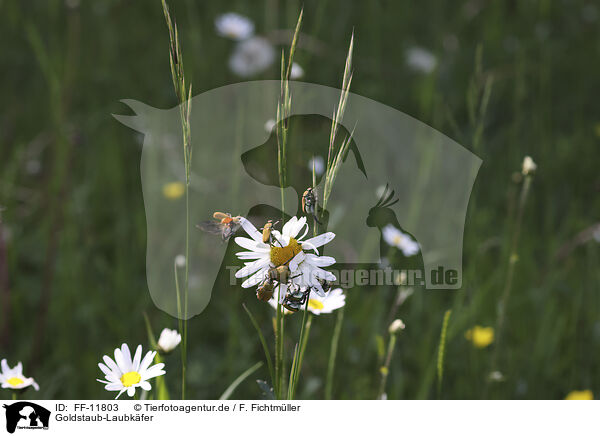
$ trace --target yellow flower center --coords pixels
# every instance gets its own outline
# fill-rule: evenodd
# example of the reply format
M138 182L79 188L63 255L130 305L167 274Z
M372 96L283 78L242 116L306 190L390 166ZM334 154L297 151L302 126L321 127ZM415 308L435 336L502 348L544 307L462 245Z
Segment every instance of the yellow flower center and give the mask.
M286 247L272 246L270 250L270 258L272 263L277 267L286 264L298 254L302 251L302 247L294 238L290 238L289 244Z
M167 199L174 200L180 198L185 192L185 184L178 182L172 182L164 185L162 190L164 195Z
M308 307L315 310L322 310L324 307L323 303L321 301L313 299L310 299L308 303Z
M132 371L134 372L129 372L122 375L121 380L122 383L124 387L130 387L140 382L141 378L140 374L138 372Z
M393 245L395 245L397 246L401 244L403 240L403 236L399 235L397 236L395 236L393 240Z
M24 382L25 381L18 377L13 377L9 379L8 378L7 383L14 387L17 387L24 383Z

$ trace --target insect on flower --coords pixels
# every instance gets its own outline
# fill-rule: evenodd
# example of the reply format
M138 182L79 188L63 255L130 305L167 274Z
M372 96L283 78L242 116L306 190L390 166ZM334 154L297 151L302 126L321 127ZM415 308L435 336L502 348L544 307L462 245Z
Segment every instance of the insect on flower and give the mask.
M267 244L272 245L272 237L271 233L274 225L276 225L279 221L273 223L272 220L268 220L262 230L262 239L263 243Z
M231 236L241 227L241 216L232 217L231 214L220 212L214 212L213 217L218 221L204 221L196 225L197 228L208 233L216 234L220 234L223 241L228 241Z
M317 218L316 214L317 206L317 194L315 190L310 186L302 195L302 209L304 213L308 215L312 215L315 221L319 224L322 224Z
M267 302L268 301L272 298L274 291L274 283L271 279L267 278L263 283L263 284L258 287L257 292L257 298L258 300Z

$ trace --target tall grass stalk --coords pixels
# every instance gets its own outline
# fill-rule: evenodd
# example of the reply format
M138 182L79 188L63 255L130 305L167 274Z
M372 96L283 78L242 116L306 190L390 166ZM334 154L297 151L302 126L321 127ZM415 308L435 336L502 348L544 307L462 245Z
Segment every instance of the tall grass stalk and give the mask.
M380 369L380 374L381 378L378 393L376 399L384 399L385 390L391 362L397 339L397 335L401 332L404 326L401 320L396 320L392 322L389 328L390 335L387 350L386 357L383 365Z
M304 356L312 323L313 314L308 311L308 307L310 298L310 293L305 305L299 341L294 356L293 366L293 371L290 377L290 388L288 394L288 399L292 399L294 398L298 380L301 369ZM316 182L315 159L313 154L312 163L312 185L313 189L316 189ZM313 220L313 236L317 236L317 222Z
M524 175L524 179L520 194L515 225L511 240L508 261L506 279L502 295L497 309L496 336L496 342L491 360L491 369L490 374L498 370L498 355L500 347L506 315L506 309L511 293L516 264L518 261L518 246L523 216L526 203L532 182L533 174L528 173ZM486 394L490 379L488 376L486 386Z
M438 349L437 366L437 385L438 399L441 395L441 391L443 379L443 369L445 353L445 348L447 336L447 330L449 321L451 314L451 310L447 310L444 315L440 337Z
M344 115L345 110L353 75L352 70L352 63L354 40L354 32L351 39L346 60L339 102L333 113L332 123L330 133L327 164L323 198L323 210L325 210L333 187L334 182L340 167L341 163L347 152L353 135L353 130L348 137L343 140L339 147L336 147L336 138L338 129Z
M165 0L161 0L164 14L170 37L170 65L172 78L175 91L179 104L182 131L185 174L185 236L185 272L183 306L183 313L178 313L179 318L183 317L182 342L182 370L181 397L185 400L186 388L187 344L189 277L189 252L190 218L189 195L192 155L191 128L190 122L191 106L192 86L186 84L182 53L178 35L177 25L172 22L168 6ZM178 306L180 311L180 296L178 295Z
M344 311L345 307L343 307L338 310L336 321L332 338L330 348L325 388L325 399L329 400L332 399L333 382L333 378L335 369L335 365L339 341L342 326L344 317Z
M352 133L344 140L340 146L336 148L336 137L339 126L343 118L353 74L352 71L352 62L354 42L354 32L351 37L351 39L346 59L341 91L338 105L333 114L332 123L330 133L324 191L323 196L323 204L322 209L325 211L330 197L334 182L344 157L348 150L352 137ZM330 347L330 354L328 364L325 391L325 399L331 399L334 372L339 339L344 315L344 306L338 312L334 331Z
M284 190L287 183L287 171L286 167L287 163L286 159L289 122L289 117L291 114L291 106L292 98L290 90L289 81L295 52L303 16L303 10L301 10L298 19L290 48L290 52L287 61L285 59L285 51L282 49L281 66L281 77L280 94L277 107L277 118L276 131L278 151L278 170L280 187L282 220L282 225L285 221L285 205ZM281 399L283 390L283 375L284 371L283 354L283 341L284 323L283 308L280 303L281 299L278 295L278 302L276 311L275 334L275 366L276 382L274 387L276 398ZM279 293L282 291L278 286Z

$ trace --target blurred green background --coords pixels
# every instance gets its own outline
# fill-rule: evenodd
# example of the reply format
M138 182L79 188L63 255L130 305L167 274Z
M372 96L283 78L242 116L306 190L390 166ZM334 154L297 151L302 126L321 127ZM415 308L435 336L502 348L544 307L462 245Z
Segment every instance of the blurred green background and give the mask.
M289 46L289 35L304 4L303 32L313 44L300 45L295 59L305 69L304 81L339 87L350 34L355 30L354 77L351 91L396 108L436 128L484 159L473 190L465 228L463 289L459 291L415 291L397 311L407 327L398 340L386 391L389 399L442 398L561 399L573 390L589 389L600 394L600 242L575 236L600 220L600 106L600 7L594 1L371 1L271 1L171 1L170 7L179 27L185 63L195 94L242 80L227 68L235 43L215 34L214 18L232 10L253 19L257 34L269 36L277 51ZM142 312L147 312L156 333L178 322L153 306L145 282L146 227L139 171L142 137L113 119L111 113L129 113L118 100L129 97L163 109L176 105L169 69L169 39L160 2L54 0L45 2L0 1L2 64L0 128L0 203L2 211L0 250L0 358L7 358L11 366L23 360L25 375L35 377L42 390L25 394L27 398L62 399L113 399L94 378L102 376L96 362L123 342L148 344ZM258 338L241 305L245 301L271 342L271 307L257 301L252 291L228 287L214 293L207 309L189 323L189 399L215 399L243 371L264 358ZM333 388L334 399L374 399L379 381L378 335L386 341L388 308L396 295L396 288L349 290ZM501 342L479 349L465 338L465 332L476 325L495 327L505 281L521 183L520 168L524 155L531 155L538 165L524 210L515 274ZM322 398L330 344L336 313L314 319L298 393L301 399ZM436 389L436 361L443 315L451 308L441 392ZM412 68L406 57L418 46L435 56L437 67L429 73ZM254 378L268 378L265 365L235 391L233 398L260 398ZM178 396L179 352L165 358L172 397ZM302 317L296 316L288 320L286 344L288 364ZM487 383L494 351L503 380ZM279 79L278 61L254 79Z

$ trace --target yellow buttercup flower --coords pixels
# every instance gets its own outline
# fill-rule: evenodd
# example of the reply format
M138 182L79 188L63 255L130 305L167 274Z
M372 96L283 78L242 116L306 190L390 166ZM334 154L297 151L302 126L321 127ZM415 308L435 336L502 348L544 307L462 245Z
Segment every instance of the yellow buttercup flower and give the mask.
M565 398L565 400L593 400L594 398L593 394L591 390L585 390L581 391L571 391Z
M172 182L164 185L162 189L163 194L167 199L171 200L175 200L183 196L185 192L185 185L180 182Z
M468 330L465 334L466 339L472 342L475 347L480 348L484 348L490 345L494 340L494 329L491 327L474 326L474 327Z

